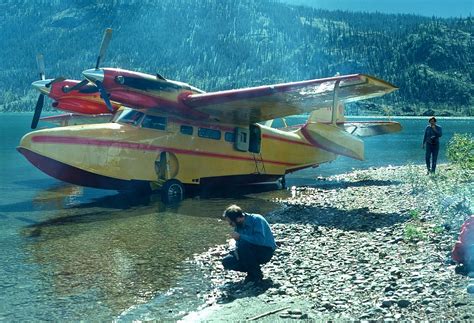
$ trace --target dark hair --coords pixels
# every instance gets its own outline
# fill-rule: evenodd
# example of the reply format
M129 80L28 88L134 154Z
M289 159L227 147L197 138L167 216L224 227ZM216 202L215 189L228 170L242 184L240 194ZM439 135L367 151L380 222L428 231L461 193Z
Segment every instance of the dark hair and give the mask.
M434 122L437 122L436 118L433 116L429 119L429 123L431 120L434 120Z
M232 221L235 222L236 219L244 216L244 214L241 208L238 206L234 204L227 207L223 214L223 216L228 218Z

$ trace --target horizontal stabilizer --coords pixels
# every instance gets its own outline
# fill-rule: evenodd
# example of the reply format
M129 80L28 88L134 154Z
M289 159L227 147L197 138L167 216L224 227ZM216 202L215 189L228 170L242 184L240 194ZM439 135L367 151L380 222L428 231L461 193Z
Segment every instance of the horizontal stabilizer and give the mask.
M308 123L301 128L301 132L306 139L313 145L317 147L339 155L341 155L360 160L364 160L364 142L359 138L346 132L343 128L331 124L317 123Z
M379 135L398 132L402 130L401 124L397 122L383 121L363 121L361 122L348 122L344 123L344 127L347 132L353 135L356 135L362 137L366 137Z

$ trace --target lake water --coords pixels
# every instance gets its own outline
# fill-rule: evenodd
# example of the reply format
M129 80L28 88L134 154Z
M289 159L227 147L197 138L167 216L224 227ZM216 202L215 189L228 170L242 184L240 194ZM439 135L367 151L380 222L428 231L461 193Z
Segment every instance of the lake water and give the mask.
M52 320L125 321L151 319L171 320L181 316L180 311L189 311L200 305L195 294L209 287L209 282L186 261L194 254L203 252L213 245L224 243L231 227L219 220L224 207L236 202L249 212L265 213L280 207L270 199L289 195L287 190L276 190L274 185L261 185L230 191L218 196L188 198L177 205L163 205L157 196L142 197L80 187L60 182L40 172L15 150L21 137L28 132L31 121L31 114L2 114L0 118L0 182L0 321ZM427 123L426 118L395 119L402 123L404 130L397 134L366 138L366 161L362 162L343 158L317 168L300 171L287 177L287 186L312 184L318 176L325 176L375 166L414 164L423 163L424 155L421 145L423 131ZM443 127L444 134L439 158L441 163L445 161L445 146L454 133L474 133L474 119L441 119L437 122Z

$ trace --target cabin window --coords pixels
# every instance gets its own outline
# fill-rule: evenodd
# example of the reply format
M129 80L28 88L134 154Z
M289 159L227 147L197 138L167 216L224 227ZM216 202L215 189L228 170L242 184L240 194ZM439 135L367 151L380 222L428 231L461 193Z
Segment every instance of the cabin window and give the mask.
M230 132L225 132L225 141L228 142L235 142L235 137L234 133Z
M165 117L154 116L150 115L146 115L143 120L141 125L143 128L147 128L160 130L164 130L166 129L167 121Z
M118 118L116 122L118 122L116 123L135 125L134 126L138 125L140 121L144 115L142 112L134 110L124 110Z
M198 131L198 136L204 138L219 140L221 139L221 132L218 130L206 128L199 128Z
M181 133L187 135L193 135L193 127L191 126L185 125L181 125L180 130Z

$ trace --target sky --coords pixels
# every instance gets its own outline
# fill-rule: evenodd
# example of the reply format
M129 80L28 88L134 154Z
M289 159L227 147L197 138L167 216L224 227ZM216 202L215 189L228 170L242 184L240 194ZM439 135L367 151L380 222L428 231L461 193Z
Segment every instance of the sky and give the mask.
M294 4L302 4L321 9L334 10L360 11L373 12L377 11L382 13L407 14L413 14L432 17L433 16L446 18L453 17L463 17L474 16L474 0L280 0L283 2Z

